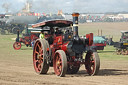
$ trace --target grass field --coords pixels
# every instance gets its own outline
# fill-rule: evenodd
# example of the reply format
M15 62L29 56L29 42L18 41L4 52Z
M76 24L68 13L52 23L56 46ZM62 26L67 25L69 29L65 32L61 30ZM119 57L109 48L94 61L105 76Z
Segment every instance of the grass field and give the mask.
M50 73L47 75L40 76L36 74L33 68L32 52L33 52L31 47L26 47L26 46L22 44L22 46L20 50L14 50L13 47L13 43L16 41L12 40L12 38L16 38L16 35L12 34L8 35L0 35L0 85L35 85L50 84L54 85L58 84L63 85L73 85L77 83L78 83L81 85L85 84L90 85L113 85L117 84L122 85L127 85L128 81L123 79L125 78L126 80L128 77L128 55L116 55L115 50L116 49L112 46L106 46L104 51L98 51L98 53L100 57L101 65L101 69L98 76L91 77L87 76L87 75L83 70L84 66L78 74L74 75L67 75L67 77L62 79L54 75L54 73L53 69L50 68ZM114 40L117 41L119 40L121 34L120 31L123 30L127 30L128 28L128 24L124 22L125 23L90 23L80 24L79 27L79 34L82 35L92 32L95 35L97 35L98 29L101 30L102 28L103 32L103 35L107 37L109 35L113 36ZM80 82L75 82L78 81Z
M88 23L80 24L79 29L79 34L82 35L87 34L85 33L90 33L90 32L94 33L95 36L98 35L98 30L102 30L102 35L108 37L110 36L111 38L113 35L113 40L115 41L119 41L121 33L121 31L127 31L128 30L128 26L127 22L122 22L110 23L104 22L106 23Z
M113 39L116 41L118 41L120 38L121 33L119 32L122 30L127 30L128 28L128 24L124 22L125 23L90 23L80 24L79 27L79 33L80 35L84 35L91 32L94 33L95 36L98 35L98 29L103 31L103 34L101 35L108 37L110 37L107 35L113 36ZM12 44L16 41L12 40L12 38L16 38L17 35L12 34L10 35L0 35L0 54L1 56L6 54L5 60L7 57L7 60L9 55L14 55L13 58L14 59L16 58L14 57L22 58L26 57L22 55L24 55L24 53L28 55L28 56L32 55L32 51L31 47L26 47L23 43L22 46L21 50L14 50L12 45L14 45ZM126 56L122 55L116 55L115 52L115 48L112 46L106 46L104 51L98 51L101 58L106 59L123 60L128 60L128 56L124 55ZM20 56L22 57L19 57Z

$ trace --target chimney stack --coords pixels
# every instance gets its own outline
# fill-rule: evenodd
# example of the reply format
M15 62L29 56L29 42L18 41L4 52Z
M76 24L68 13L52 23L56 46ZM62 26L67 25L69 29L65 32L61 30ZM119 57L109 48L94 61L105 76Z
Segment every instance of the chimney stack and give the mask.
M73 34L74 40L79 41L78 28L78 21L79 13L74 13L72 14L73 18Z

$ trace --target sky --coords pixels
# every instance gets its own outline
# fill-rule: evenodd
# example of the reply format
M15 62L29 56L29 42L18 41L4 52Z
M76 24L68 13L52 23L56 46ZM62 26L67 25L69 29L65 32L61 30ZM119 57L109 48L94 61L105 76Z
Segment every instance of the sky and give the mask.
M57 10L61 10L65 13L79 12L82 13L97 13L114 12L120 12L124 11L128 12L128 0L29 0L32 4L32 8L31 10L35 12L44 13L56 13L59 11ZM24 7L26 0L0 0L0 14L3 13L5 13L5 9L1 6L6 3L9 5L9 12L17 12L19 11Z

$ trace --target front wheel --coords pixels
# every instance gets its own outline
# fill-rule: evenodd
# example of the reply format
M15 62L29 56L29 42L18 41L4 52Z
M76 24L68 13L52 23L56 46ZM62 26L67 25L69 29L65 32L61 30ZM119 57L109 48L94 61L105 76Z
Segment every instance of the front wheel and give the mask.
M47 60L48 62L47 57L46 53L47 49L46 44L47 46L46 42L48 42L44 39L37 39L34 45L33 54L33 63L35 71L39 74L46 74L48 72L49 68L49 62L48 64Z
M57 50L55 53L55 55L53 59L53 65L55 73L57 76L64 77L66 73L67 69L67 60L65 52L62 50Z
M21 47L21 43L20 42L16 42L13 44L13 48L16 50L19 50Z
M98 74L100 66L100 60L98 55L97 52L88 51L86 55L85 62L85 67L87 71L88 74L92 76Z

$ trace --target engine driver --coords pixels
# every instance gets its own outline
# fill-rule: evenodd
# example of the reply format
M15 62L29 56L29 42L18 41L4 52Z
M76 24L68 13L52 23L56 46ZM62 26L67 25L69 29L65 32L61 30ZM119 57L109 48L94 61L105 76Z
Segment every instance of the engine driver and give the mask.
M39 36L40 39L44 39L45 35L44 37L44 33L42 29L41 32Z

